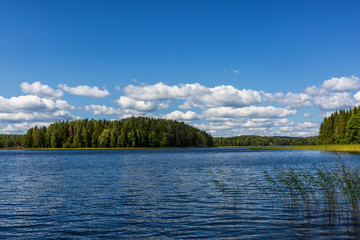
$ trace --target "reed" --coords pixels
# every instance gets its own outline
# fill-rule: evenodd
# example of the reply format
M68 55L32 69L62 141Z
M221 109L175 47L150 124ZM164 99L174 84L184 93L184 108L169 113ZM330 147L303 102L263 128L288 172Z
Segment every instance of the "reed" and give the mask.
M289 208L289 207L297 209L310 217L315 213L323 213L329 220L329 222L338 221L344 221L354 223L360 223L360 210L359 206L360 198L360 178L359 169L352 169L339 159L335 167L330 169L325 166L315 166L310 170L298 167L296 168L287 168L281 167L272 171L265 171L263 182L266 182L261 186L261 190L266 189L267 196L272 195L283 204L284 207Z
M298 166L294 167L286 167L282 166L269 170L263 170L262 177L250 178L245 179L232 171L215 170L210 172L212 185L224 198L224 205L229 198L232 198L234 209L240 203L251 203L253 199L263 201L270 201L272 206L282 207L285 209L297 210L298 214L306 216L309 219L322 219L326 220L330 223L340 222L360 225L360 169L351 167L339 158L333 168L330 168L324 165L315 165L311 168L307 168Z
M237 207L237 203L240 199L241 185L240 186L241 180L240 178L232 169L230 173L229 172L225 172L219 169L218 169L214 171L210 171L211 177L211 181L216 189L217 189L217 191L221 192L224 198L224 205L226 201L230 196L233 200L233 207L235 208Z

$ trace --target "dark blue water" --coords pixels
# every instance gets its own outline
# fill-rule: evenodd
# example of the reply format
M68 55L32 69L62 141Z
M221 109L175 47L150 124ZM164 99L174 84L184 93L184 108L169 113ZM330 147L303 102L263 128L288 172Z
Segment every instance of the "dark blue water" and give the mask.
M63 151L0 151L0 238L22 239L41 238L64 239L111 239L115 238L134 239L142 238L151 239L221 238L244 239L352 239L358 238L356 227L340 224L329 224L323 221L310 220L289 210L277 208L248 183L253 180L262 178L264 169L272 169L276 166L300 166L311 169L314 163L330 166L335 164L338 157L335 153L316 151L252 151L245 148L214 148L210 149L85 150ZM341 154L341 159L352 166L360 166L360 155L352 154ZM239 190L225 196L213 181L226 181L227 187ZM231 175L234 179L229 182L223 179Z

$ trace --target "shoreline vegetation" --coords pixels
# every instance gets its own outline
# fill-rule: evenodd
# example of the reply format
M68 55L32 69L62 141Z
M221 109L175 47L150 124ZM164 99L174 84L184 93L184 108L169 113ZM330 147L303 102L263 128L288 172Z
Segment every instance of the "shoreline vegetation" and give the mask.
M360 145L358 144L338 144L340 145L334 144L330 145L314 145L294 146L273 146L255 147L251 147L252 150L317 150L321 151L348 152L360 152Z
M229 146L235 147L236 146L289 146L310 145L316 145L317 141L317 136L305 137L297 137L277 136L273 136L267 137L269 136L247 135L239 135L241 136L229 137L214 137L214 142L215 146L220 146L224 147Z

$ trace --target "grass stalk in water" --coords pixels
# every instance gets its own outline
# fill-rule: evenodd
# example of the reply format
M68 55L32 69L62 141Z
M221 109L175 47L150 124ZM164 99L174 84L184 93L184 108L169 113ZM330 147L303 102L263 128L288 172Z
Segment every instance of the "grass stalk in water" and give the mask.
M265 188L267 188L267 196L274 195L282 202L285 207L292 207L304 212L310 217L314 212L323 212L328 217L330 222L334 220L342 221L345 213L347 222L359 223L360 211L359 207L360 197L360 178L359 169L352 169L339 159L338 162L334 168L328 169L324 166L316 166L311 170L306 170L299 167L295 168L284 168L276 169L272 172L266 171L264 173Z
M214 171L209 172L212 174L211 181L215 187L219 192L221 192L224 197L224 205L229 196L231 196L233 200L234 208L236 208L238 200L239 200L240 196L240 181L241 181L239 177L238 178L232 169L231 174L226 173L223 171L218 169Z

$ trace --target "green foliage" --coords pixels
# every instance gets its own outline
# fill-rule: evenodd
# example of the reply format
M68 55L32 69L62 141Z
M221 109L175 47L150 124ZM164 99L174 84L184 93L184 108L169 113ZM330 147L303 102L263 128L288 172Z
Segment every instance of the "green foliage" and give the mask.
M48 127L36 127L29 129L25 135L17 137L14 135L5 135L12 139L21 139L17 142L4 144L0 135L0 147L13 147L22 145L27 148L72 148L95 147L104 147L102 148L114 147L205 147L214 145L212 137L207 133L182 122L162 119L155 119L144 117L134 117L118 121L98 120L88 120L88 119L73 121L61 121L53 123Z
M216 146L286 146L293 145L291 146L298 145L314 145L317 141L317 137L308 137L304 138L296 137L269 137L249 135L241 135L243 136L231 137L226 137L228 138L220 137L214 138L214 142Z
M19 148L21 147L24 140L24 136L22 135L0 135L0 148ZM29 144L31 144L30 142Z
M359 113L357 114L353 114L350 118L347 124L346 128L345 141L348 143L356 143L356 144L360 143L360 115Z
M360 143L360 116L359 107L355 107L347 111L343 110L337 111L332 114L328 117L324 118L324 119L320 126L318 144L348 144L353 143L357 144Z

